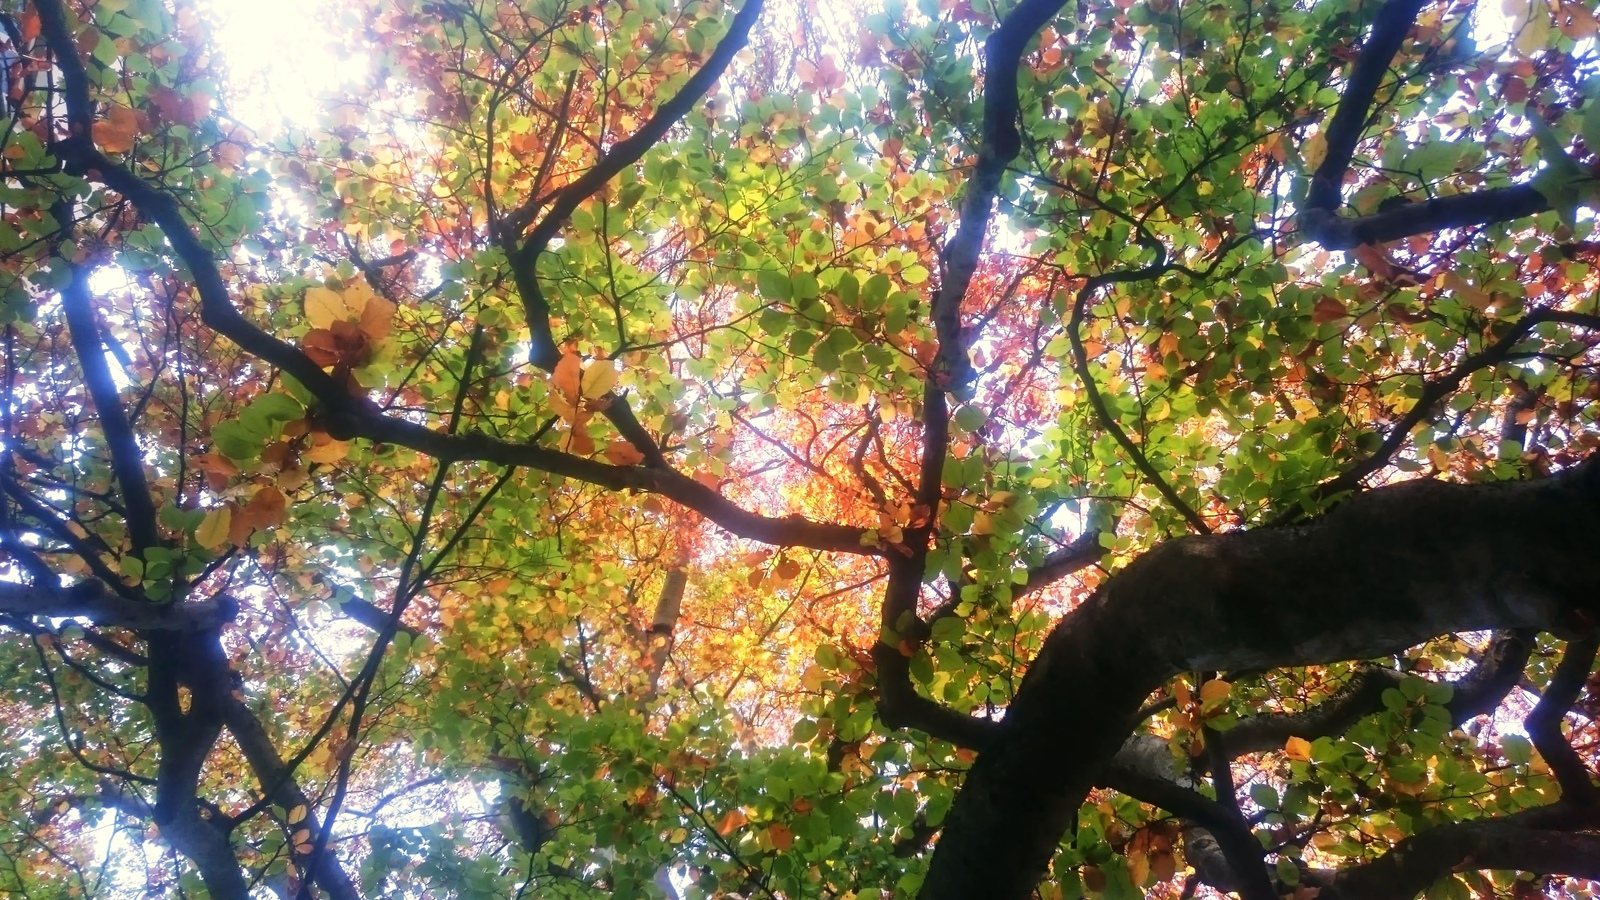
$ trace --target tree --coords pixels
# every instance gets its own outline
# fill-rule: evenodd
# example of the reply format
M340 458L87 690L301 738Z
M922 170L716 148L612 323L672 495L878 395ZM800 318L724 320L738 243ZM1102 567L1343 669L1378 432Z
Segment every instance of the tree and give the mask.
M372 79L311 127L260 137L229 115L227 71L195 6L134 0L33 0L4 6L7 126L0 141L5 404L0 407L0 605L6 678L0 885L18 896L367 896L1178 897L1588 896L1600 874L1600 681L1595 676L1600 501L1594 205L1600 148L1594 9L1570 0L1511 0L1502 22L1468 2L886 2L883 6L696 0L355 2L309 25L368 55Z

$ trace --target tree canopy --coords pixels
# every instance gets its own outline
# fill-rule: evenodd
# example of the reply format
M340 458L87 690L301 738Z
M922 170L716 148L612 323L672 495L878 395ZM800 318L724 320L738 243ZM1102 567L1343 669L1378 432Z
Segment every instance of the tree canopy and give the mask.
M366 79L291 128L241 121L210 8L182 0L2 0L4 128L0 136L0 897L356 897L1173 898L1590 897L1600 876L1600 462L1600 234L1600 18L1578 0L1000 0L348 0L303 23L361 60Z

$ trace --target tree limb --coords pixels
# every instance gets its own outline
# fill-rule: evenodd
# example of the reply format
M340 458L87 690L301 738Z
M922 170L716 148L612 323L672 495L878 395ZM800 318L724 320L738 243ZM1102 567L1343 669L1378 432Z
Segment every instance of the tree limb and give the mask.
M1137 559L1061 620L1028 671L991 747L980 754L949 815L921 896L1026 898L1099 773L1137 723L1136 714L1151 691L1182 671L1311 665L1387 655L1446 632L1530 627L1565 634L1592 621L1600 595L1600 563L1589 538L1600 531L1600 465L1591 460L1549 479L1471 486L1422 481L1386 487L1358 496L1308 525L1173 539Z

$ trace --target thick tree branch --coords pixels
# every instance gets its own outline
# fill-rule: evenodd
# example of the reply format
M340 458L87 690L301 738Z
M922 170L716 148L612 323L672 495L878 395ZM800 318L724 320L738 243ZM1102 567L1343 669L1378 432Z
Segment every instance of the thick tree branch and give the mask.
M1513 818L1509 820L1472 821L1439 826L1402 841L1375 862L1341 871L1318 893L1318 900L1411 900L1439 878L1457 870L1502 869L1600 879L1600 835L1548 830L1525 825ZM1597 822L1590 816L1587 824L1592 828Z
M1600 464L1592 461L1539 481L1469 486L1423 481L1388 487L1360 495L1309 525L1175 539L1140 557L1062 619L1028 672L991 746L980 754L950 814L923 890L923 897L1025 897L1048 863L1063 832L1101 770L1136 724L1137 712L1149 693L1179 672L1308 665L1388 655L1440 634L1463 630L1529 628L1567 633L1590 622L1600 602L1600 563L1589 538L1600 531Z
M143 631L203 631L233 620L238 608L237 601L226 595L174 604L147 603L129 599L110 592L98 581L84 581L69 587L49 587L0 581L0 613L21 616L59 618L84 618L101 627L117 627Z

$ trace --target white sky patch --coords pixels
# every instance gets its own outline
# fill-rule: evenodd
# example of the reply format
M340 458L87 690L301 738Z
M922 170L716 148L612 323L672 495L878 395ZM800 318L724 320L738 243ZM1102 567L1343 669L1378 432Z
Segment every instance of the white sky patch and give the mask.
M203 7L214 23L213 39L230 68L228 108L232 116L264 135L292 126L309 126L329 104L330 97L363 81L371 69L369 55L330 41L325 17L336 13L337 6L310 0L276 0L271 4L254 0L205 0Z

